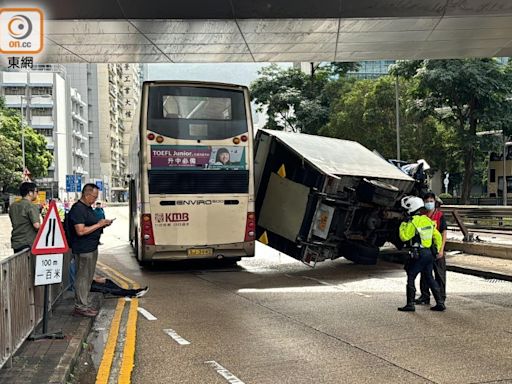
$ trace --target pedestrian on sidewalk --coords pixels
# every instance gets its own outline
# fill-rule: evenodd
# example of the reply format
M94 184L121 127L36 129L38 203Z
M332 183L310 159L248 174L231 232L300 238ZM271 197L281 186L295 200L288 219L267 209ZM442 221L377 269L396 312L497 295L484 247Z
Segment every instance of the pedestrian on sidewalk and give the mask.
M95 215L96 215L99 220L104 219L106 218L104 210L101 205L101 202L97 201L94 210ZM103 244L100 240L99 245L103 245Z
M36 184L32 182L23 182L20 186L20 194L22 198L21 200L12 204L9 210L9 217L12 223L11 242L11 246L15 253L19 252L24 249L31 248L41 224L40 217L39 206L33 202L38 198L38 189Z
M104 227L110 226L113 220L98 219L93 210L92 206L98 198L99 190L95 184L89 183L83 187L81 197L71 208L68 214L70 238L72 251L75 261L76 269L75 292L75 307L73 313L75 315L90 317L95 317L98 311L92 307L88 297L89 291L93 280L98 254L98 245Z
M97 216L99 220L107 218L105 216L104 208L103 210L102 206L100 201L96 202L96 207L95 205L94 212L96 216Z
M406 221L402 222L399 228L399 237L404 242L408 242L410 246L410 256L406 265L407 279L406 294L407 292L407 302L406 306L398 308L398 310L408 312L415 311L415 279L420 272L424 273L429 287L436 301L436 305L429 309L436 311L442 311L446 310L439 286L432 276L433 262L437 252L436 248L440 248L442 241L441 235L435 226L434 222L424 215L425 211L424 203L421 198L414 196L406 196L401 201L402 207L406 210L408 217Z
M436 195L432 192L427 192L423 198L426 210L424 214L436 224L436 227L442 236L442 243L438 251L433 264L433 269L435 280L439 284L443 301L446 301L446 260L444 256L447 237L447 224L443 213L437 205ZM414 302L417 304L430 304L430 294L426 278L421 272L420 285L421 296Z

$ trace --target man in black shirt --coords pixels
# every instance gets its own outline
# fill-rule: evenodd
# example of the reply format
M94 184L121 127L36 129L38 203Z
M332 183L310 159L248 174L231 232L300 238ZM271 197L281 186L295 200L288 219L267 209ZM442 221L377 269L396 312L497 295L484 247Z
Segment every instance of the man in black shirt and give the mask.
M70 244L75 259L76 269L75 292L75 306L73 314L76 315L90 317L95 317L99 311L92 308L88 299L88 295L94 275L98 254L98 247L100 238L104 227L111 225L112 220L98 219L93 210L92 206L98 198L99 190L95 184L86 184L83 188L80 200L74 204L68 214L70 234Z

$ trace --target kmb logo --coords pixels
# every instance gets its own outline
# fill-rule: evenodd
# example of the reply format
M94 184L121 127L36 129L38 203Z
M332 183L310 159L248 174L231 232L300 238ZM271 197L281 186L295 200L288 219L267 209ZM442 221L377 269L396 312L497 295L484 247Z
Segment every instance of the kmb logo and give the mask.
M43 14L41 10L37 8L0 8L0 53L15 54L36 54L42 51L43 47Z

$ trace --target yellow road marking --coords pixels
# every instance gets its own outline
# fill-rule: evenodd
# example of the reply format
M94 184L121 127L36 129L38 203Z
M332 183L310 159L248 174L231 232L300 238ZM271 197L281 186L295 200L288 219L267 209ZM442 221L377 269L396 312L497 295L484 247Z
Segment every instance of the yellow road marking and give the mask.
M137 309L138 307L138 298L133 298L130 303L130 306L126 328L126 332L122 354L122 358L120 371L118 379L118 384L131 384L131 375L134 365L134 358L136 342L136 326L138 315ZM125 299L119 299L116 309L100 366L96 380L96 384L104 384L108 383L113 359L119 333L119 329L123 310L125 303ZM128 289L130 284L134 289L139 288L139 284L132 280L115 269L101 262L97 262L98 266L117 281L122 288Z
M108 338L105 347L102 359L96 378L96 384L107 384L109 379L111 367L117 342L121 320L122 315L125 303L124 297L118 300L114 316L111 325Z
M108 277L116 283L122 288L124 289L128 289L128 284L118 276L116 275L111 271L101 266L98 266L98 270L99 268L104 274L108 275Z
M121 384L131 384L131 375L134 365L134 358L136 342L136 325L138 314L137 308L138 306L138 299L135 298L131 300L129 314L127 324L126 335L122 360L118 383Z
M139 288L139 284L121 273L117 270L109 266L108 265L98 261L97 264L101 266L102 268L107 270L116 276L132 285L132 288L136 289ZM124 289L129 288L127 287L123 287Z

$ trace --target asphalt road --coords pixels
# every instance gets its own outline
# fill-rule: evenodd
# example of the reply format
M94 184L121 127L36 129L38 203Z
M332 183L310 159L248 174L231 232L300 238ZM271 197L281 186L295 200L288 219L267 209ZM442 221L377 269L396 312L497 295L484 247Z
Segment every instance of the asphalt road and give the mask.
M133 257L127 239L127 208L106 208L107 217L117 217L116 223L106 230L100 250L100 260L142 285L150 285L150 292L137 303L157 319L149 320L140 313L138 318L132 383L403 383L512 383L512 283L490 280L448 272L448 311L437 314L419 305L415 313L400 313L395 309L405 303L405 272L397 265L385 263L370 267L353 265L345 260L327 261L313 269L259 244L255 258L245 259L236 267L224 266L213 263L175 264L159 264L152 268L140 268Z

